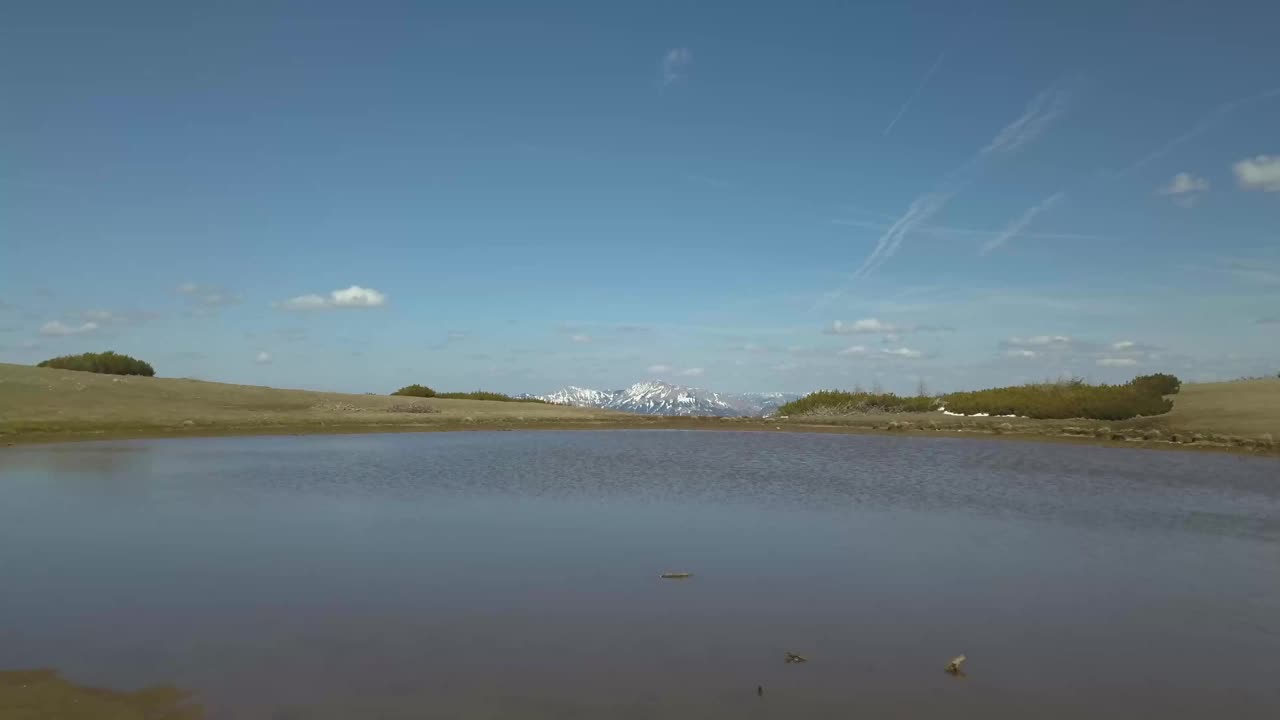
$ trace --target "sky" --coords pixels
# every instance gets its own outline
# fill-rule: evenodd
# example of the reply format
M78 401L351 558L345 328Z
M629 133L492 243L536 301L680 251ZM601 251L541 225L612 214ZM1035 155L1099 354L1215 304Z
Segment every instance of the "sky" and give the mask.
M1280 373L1280 4L1253 2L816 2L734 3L155 2L49 2L7 6L0 27L0 362L31 363L56 355L110 349L148 360L161 376L381 394L413 382L441 389L544 393L568 385L613 389L653 378L729 392L858 388L958 390L1070 376L1115 383L1149 371L1207 380Z

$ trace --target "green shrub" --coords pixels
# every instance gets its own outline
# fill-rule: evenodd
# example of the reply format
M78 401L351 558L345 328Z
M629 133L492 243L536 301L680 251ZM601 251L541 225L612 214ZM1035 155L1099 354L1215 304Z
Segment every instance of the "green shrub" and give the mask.
M1013 415L1042 419L1083 418L1114 421L1166 413L1172 409L1172 402L1150 391L1140 389L1132 385L1089 385L1076 381L1056 383L1043 383L966 392L953 393L945 397L945 406L948 411L968 415L983 413L991 415Z
M1181 383L1180 379L1173 375L1164 373L1137 376L1128 384L1138 391L1161 396L1177 394L1179 392Z
M56 357L38 363L37 367L43 367L59 369L91 372L104 374L154 376L155 372L150 364L126 355L118 354L112 351L99 353L87 353Z
M936 398L922 397L901 397L891 393L850 392L837 390L826 390L813 393L780 406L777 411L778 415L837 414L851 414L881 412L927 412L938 409L939 402Z
M436 397L437 393L432 388L418 384L408 385L390 394L396 396L428 397Z

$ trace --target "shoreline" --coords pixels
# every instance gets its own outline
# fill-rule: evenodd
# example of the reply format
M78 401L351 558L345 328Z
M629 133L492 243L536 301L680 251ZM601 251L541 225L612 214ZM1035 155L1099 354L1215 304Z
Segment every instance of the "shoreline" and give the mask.
M1097 447L1219 453L1280 459L1278 448L1248 447L1213 441L1186 443L1136 437L1122 440L1105 437L1044 432L1004 431L979 425L930 429L926 427L897 428L881 427L865 418L825 418L808 421L792 419L638 416L618 419L522 421L517 420L467 421L443 421L420 423L309 423L274 425L212 425L188 427L148 427L54 430L0 434L0 449L9 448L115 441L244 437L322 436L455 432L537 432L630 431L760 432L852 435L883 435L910 438L938 438L1044 442Z

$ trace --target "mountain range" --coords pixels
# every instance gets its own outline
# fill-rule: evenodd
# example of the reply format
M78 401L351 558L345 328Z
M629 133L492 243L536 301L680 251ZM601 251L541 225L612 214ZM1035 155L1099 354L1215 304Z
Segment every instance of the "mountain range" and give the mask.
M634 384L627 388L618 390L600 390L570 386L549 394L534 396L549 403L620 411L646 415L739 417L766 416L773 413L779 406L802 396L794 393L718 393L702 389L681 386L654 380Z

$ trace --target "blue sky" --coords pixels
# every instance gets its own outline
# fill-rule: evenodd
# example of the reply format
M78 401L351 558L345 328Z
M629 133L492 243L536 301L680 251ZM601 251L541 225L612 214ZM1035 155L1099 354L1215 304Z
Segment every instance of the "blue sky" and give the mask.
M1262 3L693 3L142 3L26 3L6 9L0 35L0 361L26 363L61 354L110 348L150 360L162 376L379 393L416 381L442 388L542 392L568 384L615 388L652 376L727 391L863 387L960 389L1074 374L1108 382L1162 369L1200 380L1280 371L1280 46L1274 41L1280 8Z

